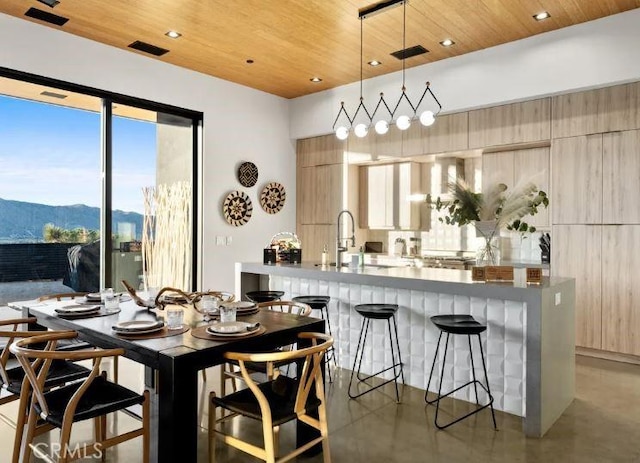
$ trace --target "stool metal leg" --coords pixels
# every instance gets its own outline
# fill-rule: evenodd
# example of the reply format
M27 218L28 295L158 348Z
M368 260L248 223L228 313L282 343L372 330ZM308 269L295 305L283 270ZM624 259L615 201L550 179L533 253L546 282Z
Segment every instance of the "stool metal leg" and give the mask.
M348 390L348 393L351 398L354 398L358 396L352 396L351 391L351 386L353 381L354 375L358 374L355 372L359 372L362 359L363 349L361 351L361 347L363 335L365 331L365 325L368 329L368 320L363 319L359 336L358 343L354 360L353 368L352 368ZM358 359L359 354L360 356L360 364L358 364ZM358 365L358 369L356 371L356 363Z
M476 404L479 405L479 399L477 387L477 381L475 373L475 368L472 349L471 340L471 335L468 335L468 340L470 356L472 373L474 390L476 399Z
M333 346L329 348L325 357L327 363L327 370L329 378L329 382L333 382L332 379L329 365L328 364L331 361L333 361L334 367L337 368L337 363L335 349ZM328 310L328 306L324 305L321 310L321 315L324 320L326 320L328 334L333 337L332 332Z
M396 396L397 402L400 402L399 392L397 380L400 376L404 379L400 354L400 349L397 334L397 326L392 333L390 322L387 318L389 333L389 338L391 346L392 360L393 364L390 366L372 374L366 375L361 374L361 365L363 358L365 345L371 319L364 318L360 333L356 354L349 384L348 393L349 397L354 399L383 386L393 381L395 382ZM393 378L386 380L375 386L370 386L364 391L357 394L351 392L354 375L359 383L362 383L389 370L393 370ZM395 349L398 349L398 360L396 361ZM396 337L394 349L393 335L395 332Z
M478 334L478 339L485 378L486 386L480 381L476 379L473 359L473 355L471 352L471 360L473 373L473 380L462 385L445 394L442 394L442 385L445 368L450 333L448 331L446 338L440 380L437 398L431 401L427 400L427 395L438 352L441 339L443 332L441 331L439 338L435 356L425 394L425 400L427 404L436 404L436 411L434 421L435 426L439 429L445 429L454 424L489 407L491 410L494 427L497 431L497 427L493 405L493 397L490 392L488 378L484 356L480 335ZM477 408L470 412L446 424L440 425L438 421L440 401L444 398L449 396L462 389L473 384L476 391ZM479 401L477 391L477 384L488 394L489 400L485 405L479 405ZM471 348L470 339L470 335L468 336L470 348Z
M429 401L428 398L429 389L432 377L436 362L437 362L440 344L443 333L443 331L440 331L438 341L436 346L436 350L434 356L434 360L433 360L428 381L426 388L425 395L424 399L427 404L432 404L436 402L434 401Z
M486 389L490 399L489 404L491 410L493 423L496 430L497 427L494 410L493 405L493 398L491 394L490 389L484 356L481 339L478 333L478 340L480 348L482 364L485 377L486 385Z
M394 315L392 318L393 320L394 330L395 334L396 344L398 355L398 360L397 364L399 365L400 369L400 374L402 378L402 383L404 384L405 382L401 352L399 344L399 340L397 326L397 322ZM394 369L394 375L395 373L395 367ZM396 363L394 359L394 364ZM396 373L396 378L398 377ZM391 332L390 330L390 334L391 336Z

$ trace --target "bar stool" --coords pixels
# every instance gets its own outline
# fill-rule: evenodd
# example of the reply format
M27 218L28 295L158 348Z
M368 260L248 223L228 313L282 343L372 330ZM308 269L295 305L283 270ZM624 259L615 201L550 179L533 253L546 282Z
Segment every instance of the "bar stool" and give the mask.
M244 294L251 301L257 303L270 302L278 300L285 294L284 291L277 291L261 290L256 291L250 291Z
M399 344L398 340L397 323L395 317L398 308L398 304L360 304L353 307L357 312L363 316L363 320L360 332L356 354L349 384L348 393L350 398L354 399L374 390L392 381L395 383L396 397L398 403L400 402L397 378L401 377L404 384L404 376ZM369 327L372 320L386 320L388 327L389 337L392 359L392 365L377 372L363 377L360 372L366 340L369 331ZM355 376L359 383L365 382L369 379L387 371L393 369L394 377L357 394L352 394L351 387ZM392 330L391 321L393 321L393 332ZM395 349L394 346L394 333L395 335ZM397 351L397 362L396 359L396 349Z
M330 301L330 297L321 295L310 295L306 296L298 296L291 299L294 301L304 303L310 306L314 310L318 310L321 314L321 318L325 320L327 324L327 331L330 336L333 336L328 311L328 305ZM326 362L333 361L334 367L337 367L337 363L335 355L335 351L332 345L327 351L325 355ZM330 369L327 368L330 383L332 380Z
M493 397L490 391L488 378L480 334L488 329L486 324L482 324L477 321L470 315L437 315L431 317L431 321L440 331L438 342L425 394L425 402L428 404L436 404L436 412L434 421L435 425L438 429L444 429L470 416L475 414L490 406L494 428L497 429L493 404ZM468 339L471 364L471 368L473 380L466 383L445 394L441 394L442 383L450 334L459 335L467 335ZM475 392L477 408L461 417L444 425L438 424L438 417L440 400L454 393L472 384L473 384ZM442 335L446 332L446 339L437 398L433 400L428 400L429 387L437 359ZM482 364L485 377L486 388L480 381L476 379L475 368L471 343L471 336L476 334L480 350ZM489 396L489 400L487 404L480 406L477 385L481 386Z

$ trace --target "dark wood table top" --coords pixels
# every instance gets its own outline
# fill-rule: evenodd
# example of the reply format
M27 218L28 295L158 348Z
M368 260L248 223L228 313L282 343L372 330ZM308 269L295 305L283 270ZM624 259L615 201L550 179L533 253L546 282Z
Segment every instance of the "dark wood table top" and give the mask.
M54 310L57 305L53 303L42 303L30 305L28 309L29 314L37 317L40 324L52 329L71 329L79 332L79 337L97 346L106 348L121 347L125 349L126 356L153 368L157 368L160 354L173 358L187 356L195 368L205 368L222 362L222 353L235 350L242 351L268 349L288 343L294 333L302 331L324 331L324 320L267 310L261 310L253 315L238 317L239 321L258 322L266 328L266 332L259 336L221 341L206 340L193 337L190 331L180 335L142 340L133 340L115 335L111 328L115 323L132 320L152 320L163 319L164 312L155 309L151 311L137 306L132 302L123 302L119 313L100 317L73 319L64 319L57 316ZM203 315L197 312L190 306L185 306L184 311L184 320L191 328L211 323L203 321Z

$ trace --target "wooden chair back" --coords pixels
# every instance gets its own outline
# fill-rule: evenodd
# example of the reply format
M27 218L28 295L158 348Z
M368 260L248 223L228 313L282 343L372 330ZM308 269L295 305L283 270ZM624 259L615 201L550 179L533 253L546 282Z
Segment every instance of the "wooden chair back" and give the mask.
M257 363L265 363L266 369L273 369L273 364L277 362L293 362L304 359L302 368L298 376L298 387L294 409L299 418L305 415L305 405L312 387L315 387L316 397L324 403L324 390L321 366L323 357L327 350L332 346L334 341L332 337L326 334L305 332L298 335L298 339L304 339L311 343L311 346L292 350L263 353L247 353L229 352L224 354L225 359L237 361L244 380L258 400L263 416L271 416L270 406L266 398L251 375L252 370L247 367L246 362Z
M34 323L38 320L34 317L29 318L25 318L4 320L0 321L0 339L6 340L0 353L0 379L2 382L2 387L5 387L9 385L9 378L7 370L7 365L10 355L10 347L16 339L28 338L43 333L43 331L31 331L19 330L20 325ZM0 400L0 404L6 403L6 400ZM10 329L6 329L5 327L11 327Z
M297 315L306 316L310 316L312 309L309 305L300 302L292 301L271 301L257 304L258 308L263 308L268 310L284 312L285 313L292 313Z
M71 398L65 413L65 417L74 415L77 406L84 392L88 389L92 382L100 373L100 365L102 358L119 356L124 354L124 349L90 349L71 351L56 351L56 347L59 341L76 338L79 334L74 331L56 331L21 339L11 345L10 350L17 358L24 371L30 387L33 392L33 400L37 401L45 415L49 415L49 409L44 392L45 381L51 364L54 360L67 360L74 361L93 360L93 367L90 374L84 379L82 384ZM33 349L34 344L45 345L44 349Z

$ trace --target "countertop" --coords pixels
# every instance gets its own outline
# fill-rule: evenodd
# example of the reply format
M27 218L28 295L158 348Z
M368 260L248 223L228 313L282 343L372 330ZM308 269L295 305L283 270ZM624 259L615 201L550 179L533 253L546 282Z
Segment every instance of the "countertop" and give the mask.
M260 263L236 263L236 271L243 273L272 275L333 281L366 285L398 288L421 291L427 291L483 297L495 297L503 299L520 300L528 298L532 292L538 292L561 284L572 279L560 277L543 277L542 284L519 284L515 282L492 282L488 283L472 281L470 271L450 269L405 267L381 267L367 266L360 268L353 268L343 267L339 269L335 267L323 266L312 263L293 264L283 263L269 265Z

